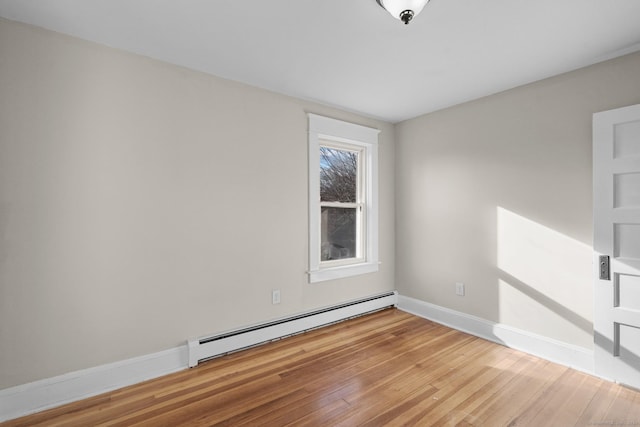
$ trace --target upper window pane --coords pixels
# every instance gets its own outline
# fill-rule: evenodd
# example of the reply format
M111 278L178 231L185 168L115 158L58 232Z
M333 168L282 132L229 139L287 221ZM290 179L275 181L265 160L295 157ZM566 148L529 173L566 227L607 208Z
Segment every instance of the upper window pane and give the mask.
M331 202L356 203L357 186L358 154L357 152L320 146L320 199L324 202Z

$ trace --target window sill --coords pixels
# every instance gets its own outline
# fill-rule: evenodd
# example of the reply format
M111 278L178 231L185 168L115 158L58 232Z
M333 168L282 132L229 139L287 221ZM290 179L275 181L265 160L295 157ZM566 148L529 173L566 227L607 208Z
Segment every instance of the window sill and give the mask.
M377 272L379 268L378 265L380 263L374 262L376 263L363 263L332 267L325 268L309 272L309 282L312 283L349 277L370 273Z

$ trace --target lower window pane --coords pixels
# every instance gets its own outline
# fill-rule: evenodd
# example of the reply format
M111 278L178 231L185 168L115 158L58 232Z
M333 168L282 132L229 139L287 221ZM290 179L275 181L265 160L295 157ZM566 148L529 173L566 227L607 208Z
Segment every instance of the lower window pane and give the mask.
M356 257L357 221L355 208L321 207L321 261L335 260Z

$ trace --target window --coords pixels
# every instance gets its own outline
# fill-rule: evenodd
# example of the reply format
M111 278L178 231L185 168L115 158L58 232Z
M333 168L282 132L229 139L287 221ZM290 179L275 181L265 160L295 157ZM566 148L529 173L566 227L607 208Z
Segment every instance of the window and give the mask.
M363 149L353 145L343 143L339 144L320 140L320 239L321 243L320 254L320 261L326 265L339 265L363 260L363 239L364 235L363 230L365 224L363 220L366 215L366 209L362 178L364 167L362 160Z
M309 113L309 171L310 263L310 282L316 282L378 271L377 153L378 130L316 115Z

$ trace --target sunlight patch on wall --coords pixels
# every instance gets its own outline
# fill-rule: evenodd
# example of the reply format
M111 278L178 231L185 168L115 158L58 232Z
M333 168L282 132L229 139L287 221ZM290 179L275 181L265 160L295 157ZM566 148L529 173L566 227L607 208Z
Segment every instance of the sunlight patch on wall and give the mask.
M565 333L570 333L572 326L579 327L587 338L590 332L592 315L592 251L591 247L543 225L501 207L497 207L497 266L499 270L500 302L500 321L532 329L523 323L529 322L534 325L541 322L554 321L549 318L550 311L567 322Z

